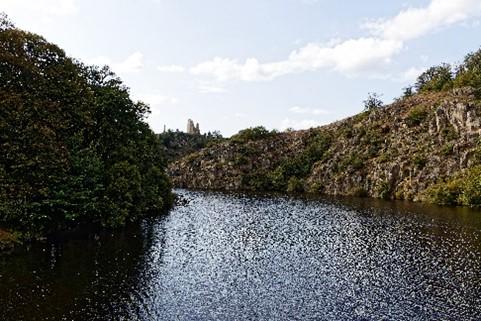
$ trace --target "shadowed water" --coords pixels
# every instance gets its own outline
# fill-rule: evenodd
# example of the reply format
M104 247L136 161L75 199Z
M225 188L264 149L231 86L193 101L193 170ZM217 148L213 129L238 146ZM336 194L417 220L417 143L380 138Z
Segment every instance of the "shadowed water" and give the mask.
M95 234L48 242L0 259L0 320L307 320L481 320L481 213L469 210L432 207L415 204L353 199L292 199L284 197L260 197L214 193L178 191L189 203L177 207L165 218L145 221L122 232Z

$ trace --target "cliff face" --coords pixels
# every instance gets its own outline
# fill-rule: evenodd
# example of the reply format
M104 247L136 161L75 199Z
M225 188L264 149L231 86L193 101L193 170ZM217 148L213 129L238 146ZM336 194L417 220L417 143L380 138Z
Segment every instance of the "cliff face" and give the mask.
M421 200L428 187L451 178L465 169L479 164L478 142L481 131L481 102L475 98L473 89L461 88L449 92L421 94L401 100L389 106L371 111L325 126L309 130L274 134L258 139L241 141L233 139L192 154L170 165L169 172L175 186L188 188L226 190L277 190L346 195L359 195L395 199Z

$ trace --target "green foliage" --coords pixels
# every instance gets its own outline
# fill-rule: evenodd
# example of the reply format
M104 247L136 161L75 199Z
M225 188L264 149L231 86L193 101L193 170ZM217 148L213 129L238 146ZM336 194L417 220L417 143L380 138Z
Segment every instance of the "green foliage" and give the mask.
M355 152L353 152L343 159L340 163L338 169L338 171L344 171L346 170L355 171L359 170L363 168L365 163L365 160Z
M392 158L392 154L391 156L389 153L383 153L380 155L379 156L377 160L380 163L385 163L389 162Z
M414 95L414 91L412 86L408 86L403 89L403 93L402 98L408 98L413 96Z
M366 111L370 111L375 110L381 108L384 104L382 100L380 99L382 95L380 95L376 93L369 93L367 99L363 101L364 105L364 110Z
M379 183L379 184L376 191L379 196L379 198L384 199L389 199L391 196L391 189L390 185L387 181L383 181Z
M235 135L231 137L231 141L238 143L243 143L243 142L259 140L267 138L277 133L276 131L271 132L264 127L262 126L257 126L259 127L248 128L240 131Z
M453 154L454 148L454 143L448 143L444 145L441 150L441 153L446 156L451 155Z
M129 91L116 76L106 68L100 69L83 65L66 56L62 50L39 36L18 30L0 20L0 146L0 225L13 227L27 231L50 231L84 222L100 223L106 226L119 226L152 212L158 212L172 203L171 188L164 171L165 163L160 142L144 121L149 110L147 105L130 100Z
M476 166L467 170L446 182L437 184L428 189L425 193L426 200L439 205L454 205L476 207L481 207L481 166Z
M241 166L249 164L249 160L246 156L241 154L242 155L236 155L235 159L234 160L234 165L239 166Z
M5 13L0 12L0 32L6 30L15 28L12 22L10 21Z
M459 138L459 135L454 127L455 126L449 125L448 126L443 128L441 131L442 135L446 140L450 141L455 140Z
M287 185L287 192L290 193L302 193L305 191L304 184L305 184L303 179L300 179L294 176L290 178Z
M249 174L242 177L242 185L248 189L254 191L265 191L272 190L272 186L271 179L269 176L264 173L251 173L253 174Z
M413 163L416 168L418 169L422 169L426 166L427 162L427 159L422 155L417 154L413 159Z
M426 118L428 115L428 110L426 107L422 106L414 106L409 112L406 118L406 123L411 127L417 126L421 124Z
M418 78L414 88L418 93L446 91L453 88L470 87L477 89L476 94L481 97L481 48L478 51L468 54L465 58L462 64L459 65L453 73L453 66L446 63L436 66L430 68L421 74ZM409 97L414 94L412 87L407 87L404 91L403 98Z
M367 151L370 158L376 157L379 153L382 148L384 141L383 135L382 134L378 128L372 127L374 128L368 128L367 130L363 128L362 131L363 134L362 139L362 144L367 146Z
M313 164L322 159L329 147L331 142L331 137L324 133L317 133L313 132L303 152L295 157L283 161L270 175L274 190L285 191L288 189L288 182L292 177L299 178L304 178L310 174Z
M465 58L463 63L458 68L454 82L455 87L459 87L470 86L481 90L481 49L477 51L469 54Z
M452 88L453 84L453 74L451 66L448 64L441 64L441 65L430 68L424 72L419 76L415 85L416 90L419 92L440 91Z
M177 131L172 131L170 130L158 135L161 143L163 145L168 163L174 161L187 155L198 151L202 149L224 141L222 135L218 132L210 132L200 135L193 135Z

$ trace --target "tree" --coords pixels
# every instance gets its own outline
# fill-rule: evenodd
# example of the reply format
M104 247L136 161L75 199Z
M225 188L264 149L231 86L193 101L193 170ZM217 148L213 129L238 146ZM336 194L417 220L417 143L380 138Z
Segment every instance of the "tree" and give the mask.
M405 98L412 97L414 94L413 88L412 86L408 86L403 89L403 98Z
M477 51L469 54L465 58L463 63L458 68L456 73L455 84L456 87L470 86L481 90L481 49Z
M269 130L262 126L256 126L258 127L253 127L241 130L236 134L231 137L232 142L243 142L251 140L253 140L251 141L263 139L271 136L273 133L269 131Z
M11 22L6 14L2 12L0 12L0 31L3 31L9 29L13 29L14 27L13 23Z
M108 69L86 66L65 55L64 51L39 36L16 29L3 16L0 21L0 145L0 225L37 233L55 230L85 222L92 222L114 227L152 213L158 213L172 203L171 187L164 170L166 165L160 141L144 121L150 108L145 104L131 100L128 89L117 76Z
M452 69L451 65L447 64L441 64L441 65L430 68L424 72L418 77L415 87L418 92L441 91L451 88L453 84L453 76Z
M363 101L364 105L364 110L366 111L370 111L381 108L384 104L382 100L380 98L383 96L376 93L368 93L368 97L367 99Z

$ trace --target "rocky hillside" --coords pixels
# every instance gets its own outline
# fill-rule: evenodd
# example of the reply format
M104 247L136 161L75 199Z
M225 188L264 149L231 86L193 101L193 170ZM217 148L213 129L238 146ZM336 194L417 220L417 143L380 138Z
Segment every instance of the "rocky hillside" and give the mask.
M169 169L172 182L178 187L219 190L268 190L366 196L391 199L432 200L442 203L458 203L466 185L453 183L466 176L466 169L474 169L480 161L478 146L481 130L481 102L476 96L473 87L463 87L439 91L420 91L416 95L403 98L389 106L373 109L347 119L325 126L309 130L278 133L252 133L247 130L229 140L194 153L172 164ZM451 202L448 197L455 197Z

